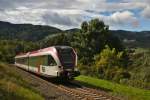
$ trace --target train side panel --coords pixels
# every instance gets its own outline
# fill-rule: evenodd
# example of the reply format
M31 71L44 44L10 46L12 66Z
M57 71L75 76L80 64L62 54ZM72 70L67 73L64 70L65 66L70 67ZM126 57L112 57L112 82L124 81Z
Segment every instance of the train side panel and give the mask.
M57 77L57 73L59 69L58 70L58 65L51 55L49 54L47 55L33 56L29 57L29 71L35 72L39 74L50 76L54 76Z

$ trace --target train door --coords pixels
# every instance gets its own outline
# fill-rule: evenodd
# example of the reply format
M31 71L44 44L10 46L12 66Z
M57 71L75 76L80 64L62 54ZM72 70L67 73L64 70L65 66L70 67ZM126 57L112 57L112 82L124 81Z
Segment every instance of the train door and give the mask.
M57 73L58 69L57 64L53 57L50 55L46 55L47 57L47 65L41 65L41 73L52 76L57 76Z

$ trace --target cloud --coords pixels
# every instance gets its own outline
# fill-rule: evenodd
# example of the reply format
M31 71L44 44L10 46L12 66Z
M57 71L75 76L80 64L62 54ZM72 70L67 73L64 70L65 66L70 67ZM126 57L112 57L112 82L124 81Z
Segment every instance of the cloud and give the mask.
M42 16L43 20L46 24L56 24L70 26L77 26L79 22L79 21L76 20L79 19L79 16L75 15L66 14L62 14L54 12L50 12L48 13L47 13Z
M82 22L86 20L89 20L93 18L99 18L99 19L104 21L107 25L114 26L122 26L126 25L133 26L137 26L138 21L136 17L133 15L135 14L129 11L115 12L109 15L105 15L98 13L89 11L79 10L62 10L54 9L56 10L52 10L46 13L42 16L43 18L43 22L46 22L44 23L51 25L58 26L62 25L61 26L70 28L75 27L79 27L81 23Z
M144 2L140 0L113 0L113 3L112 0L0 0L0 20L5 21L7 21L15 23L29 23L36 24L49 25L65 29L76 27L79 27L82 21L87 20L89 20L96 17L101 19L105 21L104 22L112 27L117 26L123 27L126 26L135 26L137 27L139 25L138 18L134 13L132 10L140 9L144 9L143 10L140 14L144 17L149 18L149 9L148 4L150 4L149 0L144 0ZM104 13L109 13L107 14L102 14Z
M115 12L109 15L104 15L98 12L87 11L81 10L69 9L71 10L61 9L50 9L52 10L46 9L32 9L32 10L28 8L24 7L19 7L15 9L17 10L5 10L5 12L1 13L0 14L0 18L4 20L5 21L7 21L15 23L29 23L36 24L49 25L57 27L64 29L74 28L75 27L79 27L82 21L89 20L93 18L98 18L104 21L107 25L114 26L123 26L127 24L129 24L128 25L133 23L137 20L133 13L129 11Z
M149 14L150 10L150 0L131 0L133 1L129 0L122 0L125 2L135 3L139 3L141 5L142 11L141 10L140 14L142 17L150 19L150 12Z
M150 6L147 6L141 13L142 16L146 18L150 19Z
M85 15L86 15L90 18L99 18L99 19L104 21L106 24L112 26L110 27L114 26L112 27L117 26L123 26L127 25L131 27L138 27L139 26L139 22L137 18L135 17L134 13L131 13L133 12L126 10L128 11L117 11L111 14L107 15L92 13L85 13Z
M139 2L122 2L124 3L120 2L107 2L107 0L70 0L72 1L68 0L12 0L14 1L10 0L1 0L0 3L0 9L14 9L19 6L25 6L29 8L33 8L36 9L34 8L49 9L72 9L85 10L89 10L106 11L110 11L123 10L134 9L142 7L146 6L145 5L145 3Z
M130 24L131 22L131 24L136 20L136 16L135 18L134 15L132 12L128 11L125 11L121 12L116 12L111 15L108 17L108 21L110 24L117 25Z
M0 19L3 19L3 21L6 21L14 23L25 23L40 24L45 24L42 22L41 15L46 11L43 9L33 9L31 10L27 8L23 7L20 8L16 9L18 10L6 10L2 12L0 12Z

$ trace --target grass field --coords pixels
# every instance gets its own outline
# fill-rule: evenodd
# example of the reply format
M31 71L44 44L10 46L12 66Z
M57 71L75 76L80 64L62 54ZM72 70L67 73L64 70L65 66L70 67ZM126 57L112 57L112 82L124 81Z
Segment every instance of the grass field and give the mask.
M81 75L81 76L76 77L75 80L77 80L83 82L84 86L85 84L87 85L96 87L102 89L107 90L110 94L118 96L125 99L126 100L150 100L150 90L145 90L137 88L127 86L123 85L122 85L108 81L100 79L90 77Z
M0 63L0 100L44 100L44 99L38 92L31 88L29 83L21 78L18 74L11 70L10 71L10 66L9 68L6 64Z

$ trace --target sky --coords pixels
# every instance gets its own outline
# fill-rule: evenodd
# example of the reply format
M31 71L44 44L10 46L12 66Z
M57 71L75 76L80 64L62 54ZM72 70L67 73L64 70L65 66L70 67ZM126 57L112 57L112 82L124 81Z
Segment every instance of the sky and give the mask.
M140 31L150 31L150 0L0 0L0 21L5 21L18 24L23 23L30 23L36 25L47 25L57 27L63 30L74 28L80 28L81 23L84 21L88 21L94 18L98 18L101 20L103 20L106 25L109 25L110 30L119 30Z

